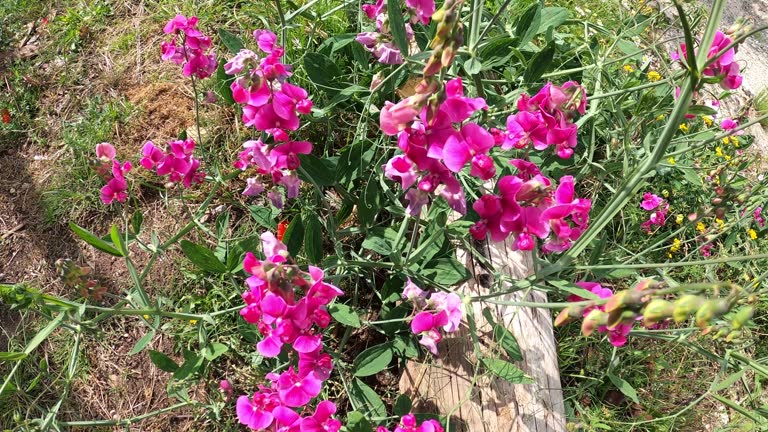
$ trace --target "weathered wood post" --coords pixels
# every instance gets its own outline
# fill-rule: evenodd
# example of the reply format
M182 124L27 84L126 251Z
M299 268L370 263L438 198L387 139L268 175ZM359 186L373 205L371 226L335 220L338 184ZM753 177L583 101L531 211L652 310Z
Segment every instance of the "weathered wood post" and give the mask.
M440 355L425 362L409 361L399 383L401 392L410 396L414 402L415 412L437 412L450 417L448 429L452 432L513 432L518 431L559 432L565 430L564 405L551 314L545 309L499 305L477 301L472 306L482 349L488 351L492 337L490 324L483 318L482 310L489 306L497 323L503 323L516 336L524 360L516 363L535 383L526 385L510 383L487 373L475 374L478 360L474 355L473 342L466 324L458 331L446 337L439 345ZM514 279L523 279L532 274L532 259L530 254L511 250L512 239L505 242L485 244L486 253L495 270ZM471 295L482 295L490 293L488 280L491 275L464 250L458 250L458 257L470 270L472 277L458 289L462 292ZM497 300L545 302L547 298L545 293L531 290L502 296Z

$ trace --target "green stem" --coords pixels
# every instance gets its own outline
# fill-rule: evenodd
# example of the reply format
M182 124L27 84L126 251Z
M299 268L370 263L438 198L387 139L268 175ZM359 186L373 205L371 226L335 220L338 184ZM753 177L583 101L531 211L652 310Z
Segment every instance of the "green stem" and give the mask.
M87 427L110 426L129 426L137 423L143 420L188 406L197 404L193 401L187 401L164 408L127 419L107 420L93 420L79 421L57 422L57 425L68 427Z
M640 269L663 268L670 268L690 266L715 264L733 262L750 261L755 260L768 259L768 254L756 254L758 255L745 256L727 257L704 260L684 262L653 263L641 264L623 264L599 265L576 265L571 268L578 270L600 270L623 269Z

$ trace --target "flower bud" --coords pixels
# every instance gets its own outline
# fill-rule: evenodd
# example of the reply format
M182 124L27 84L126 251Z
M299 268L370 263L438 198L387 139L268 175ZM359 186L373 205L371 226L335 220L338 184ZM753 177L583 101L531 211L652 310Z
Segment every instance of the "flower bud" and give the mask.
M558 315L555 320L554 325L559 326L568 322L572 319L582 316L586 307L584 306L569 306L562 310Z
M754 313L754 307L750 306L746 306L739 309L733 317L731 323L734 330L737 330L743 327L752 317Z
M675 322L680 323L686 320L690 314L698 310L704 301L702 298L694 295L684 295L674 302L673 319L674 317Z
M584 336L589 336L600 326L606 324L607 315L598 309L593 309L583 320L581 329Z
M674 311L674 304L669 301L661 299L652 299L646 306L643 311L644 324L647 326L651 326L672 316Z
M743 331L741 330L734 330L727 334L726 339L725 337L726 342L738 342L738 337L739 339L742 335Z
M638 315L636 312L629 310L616 310L608 314L607 321L607 326L609 330L614 330L618 326L622 324L629 324L633 323L636 319Z

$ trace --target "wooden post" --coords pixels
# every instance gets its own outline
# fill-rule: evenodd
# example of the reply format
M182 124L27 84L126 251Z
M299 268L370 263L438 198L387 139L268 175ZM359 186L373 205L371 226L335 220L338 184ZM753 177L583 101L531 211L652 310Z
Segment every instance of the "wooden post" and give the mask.
M457 332L445 337L439 345L440 356L426 359L425 363L409 360L399 383L400 391L410 396L414 402L414 412L440 413L449 417L447 430L453 432L516 432L520 431L555 432L565 431L564 406L551 316L549 310L498 305L482 302L471 304L482 350L489 353L493 344L492 328L483 317L482 310L489 306L497 323L503 323L516 336L524 361L516 363L535 383L526 385L518 384L514 385L483 370L474 354L473 342L465 322ZM532 274L532 259L530 254L512 251L512 239L505 242L483 244L489 260L496 271L515 279L522 279ZM469 295L489 294L493 276L466 251L458 250L458 257L474 275L458 290ZM528 292L519 292L496 298L502 300L546 302L546 294L532 290Z

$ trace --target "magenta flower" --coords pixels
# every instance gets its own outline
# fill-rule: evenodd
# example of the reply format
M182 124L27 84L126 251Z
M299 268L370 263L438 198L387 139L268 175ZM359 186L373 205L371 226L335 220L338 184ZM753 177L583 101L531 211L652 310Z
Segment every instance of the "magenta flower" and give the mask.
M96 157L104 162L111 162L116 156L116 150L114 146L109 143L104 142L96 145Z
M506 150L512 148L523 149L531 145L538 150L544 150L547 146L547 129L543 119L539 113L533 113L526 111L521 111L513 116L509 116L507 120L507 127L508 133L501 147Z
M284 404L289 407L300 407L305 405L320 393L322 381L315 376L313 372L301 377L295 373L291 367L280 375L276 383L279 397Z
M740 69L738 64L735 60L735 48L731 47L704 69L703 75L710 77L722 77L720 84L723 88L732 90L741 86L743 78L740 74ZM733 41L721 31L717 31L711 46L707 51L707 59L713 59ZM687 47L685 43L682 43L677 51L670 53L670 57L675 61L679 61L683 63L687 62Z
M598 332L607 333L608 338L610 343L616 347L620 347L626 344L627 340L627 336L631 331L633 324L620 323L612 328L605 326L598 326ZM574 284L595 294L602 299L611 297L614 293L608 288L603 288L600 284L593 282L577 282ZM594 309L605 310L605 305L586 307L581 316L585 317ZM571 302L577 302L587 300L577 295L572 294L566 299ZM640 316L638 320L642 318Z
M647 211L651 211L658 207L663 201L663 199L656 195L649 192L646 192L643 196L643 200L640 206L643 209Z
M454 172L460 172L464 165L478 155L486 155L489 150L494 146L494 140L492 135L485 129L474 123L468 123L463 125L459 134L450 135L443 149L443 155L445 166ZM491 177L482 178L484 181Z
M245 425L254 430L263 430L270 426L274 421L274 417L271 411L278 406L278 402L273 397L259 393L255 393L252 399L244 395L239 397L236 402L236 411L239 423Z
M198 20L196 16L188 19L182 15L177 15L168 22L164 28L165 34L173 34L173 39L169 42L162 42L161 47L161 58L165 61L171 61L177 64L183 64L182 72L186 76L197 76L200 80L211 76L218 66L214 54L207 51L211 48L211 38L203 35L196 27Z
M332 418L336 411L336 406L333 402L325 400L319 403L317 406L313 415L303 419L301 423L301 432L338 432L341 428L342 424L339 420Z
M127 199L127 183L125 179L121 178L113 178L101 189L100 198L103 203L109 205L114 201L123 202Z

